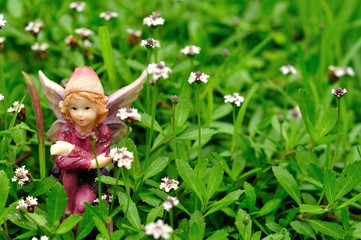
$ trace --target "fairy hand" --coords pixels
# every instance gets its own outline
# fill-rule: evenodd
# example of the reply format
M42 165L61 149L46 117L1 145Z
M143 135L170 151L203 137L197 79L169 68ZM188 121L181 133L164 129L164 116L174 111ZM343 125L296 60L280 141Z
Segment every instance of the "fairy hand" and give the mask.
M66 155L70 153L74 147L74 145L68 142L64 141L57 141L55 144L51 145L50 151L51 155L58 155L62 154Z

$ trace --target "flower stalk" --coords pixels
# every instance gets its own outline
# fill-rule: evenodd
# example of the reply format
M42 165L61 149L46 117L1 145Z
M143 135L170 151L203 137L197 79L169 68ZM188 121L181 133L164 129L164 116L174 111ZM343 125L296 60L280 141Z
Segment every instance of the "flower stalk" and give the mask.
M340 114L341 110L340 103L341 100L338 96L337 101L338 116L337 125L337 133L336 148L335 153L332 159L330 167L331 171L333 169L335 160L337 156L340 142L340 126L341 118ZM345 166L346 168L346 163L347 159L345 157Z
M200 163L201 151L201 125L200 108L200 87L198 82L196 85L196 107L197 111L198 125L198 156L197 161L198 165Z

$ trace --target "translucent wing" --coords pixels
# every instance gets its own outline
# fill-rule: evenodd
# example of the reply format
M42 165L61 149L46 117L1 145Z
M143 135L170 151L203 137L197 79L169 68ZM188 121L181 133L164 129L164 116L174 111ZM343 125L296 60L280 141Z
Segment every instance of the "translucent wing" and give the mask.
M53 124L50 129L47 133L47 137L52 141L55 142L57 138L57 135L61 127L65 122L60 111L59 105L59 101L63 100L63 96L64 88L55 82L47 78L44 73L40 70L39 71L39 78L42 85L43 92L45 95L47 99L49 105L57 119Z
M124 107L129 108L132 103L136 100L139 94L143 87L143 85L147 77L147 72L144 70L140 77L135 81L129 85L120 89L109 96L108 99L107 108L109 112L107 118L104 123L108 126L111 132L113 137L112 142L116 142L126 135L126 128L125 124L121 121L119 117L115 117L119 109Z

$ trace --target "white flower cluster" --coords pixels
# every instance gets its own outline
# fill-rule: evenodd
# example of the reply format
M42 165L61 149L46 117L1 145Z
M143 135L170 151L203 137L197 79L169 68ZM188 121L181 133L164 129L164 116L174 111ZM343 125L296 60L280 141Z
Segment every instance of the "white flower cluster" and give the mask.
M1 93L0 96L0 101L4 100L4 97Z
M2 14L0 14L0 29L2 29L3 25L4 27L6 22L8 22L4 19L4 15Z
M104 200L108 202L109 203L111 203L113 199L113 195L108 194L104 194L104 192L101 196L101 200ZM99 198L97 198L92 202L95 203L99 203Z
M25 170L25 165L21 167L20 167L15 170L15 175L12 179L13 183L14 182L18 181L18 184L22 186L30 183L31 181L30 177L31 177L30 171L26 169Z
M122 108L118 110L117 117L120 117L120 119L127 122L128 123L132 123L136 121L141 121L141 115L139 114L137 109L133 108Z
M83 46L87 48L90 48L94 45L87 39L83 41Z
M345 88L343 89L339 87L335 89L333 89L331 90L331 94L334 94L335 96L340 98L341 97L346 93L347 93L347 90Z
M49 240L49 238L45 235L44 235L40 237L40 240ZM38 238L36 237L34 237L30 240L38 240Z
M171 209L175 206L179 204L179 200L175 197L170 197L169 195L167 199L166 199L162 205L163 207L166 211L170 211L170 209Z
M128 34L133 35L137 37L140 37L142 33L142 31L140 30L135 30L130 28L126 28L128 29L126 30Z
M153 48L158 47L158 48L160 47L160 43L159 41L152 38L149 38L145 40L142 40L140 45L145 47L146 48Z
M186 54L184 55L189 55L191 56L196 55L200 53L200 47L192 45L188 46L184 47L186 48L181 49L181 53Z
M49 45L46 43L39 44L37 41L36 43L31 46L31 49L34 51L45 51L48 49Z
M161 63L155 64L157 63L152 63L148 65L147 70L148 74L152 74L153 76L152 80L151 78L152 83L154 83L159 79L168 79L169 77L169 73L173 72L172 71L169 67L166 67L164 61L159 62Z
M145 231L147 235L152 235L154 239L164 238L165 239L169 239L170 237L170 233L174 232L173 231L173 229L168 225L163 223L163 220L159 219L158 218L157 222L153 222L146 225L145 227Z
M25 31L29 32L36 35L37 34L40 32L44 25L42 21L40 20L35 20L37 21L32 22L34 21L29 22L27 26L25 27Z
M124 167L129 170L134 162L134 157L132 152L127 151L127 148L123 147L121 148L114 148L110 150L110 152L109 156L113 159L113 163L119 168Z
M118 17L118 13L109 11L104 12L100 13L99 17L102 18L103 18L107 21L108 21L112 18L114 18Z
M236 104L237 108L238 107L244 102L244 97L239 95L239 93L235 93L232 95L228 95L224 96L225 102L226 103L228 102Z
M17 101L16 100L13 104L14 107L11 107L7 109L7 112L10 112L15 113L17 109L18 107L19 109L19 111L24 108L24 104L21 104L19 108L19 102Z
M331 65L330 67L329 65L329 70L333 72L335 76L340 77L345 76L343 75L355 76L355 72L354 72L353 68L349 67L336 67Z
M287 64L289 65L285 65L280 68L280 72L281 71L283 75L286 75L290 73L295 74L297 73L297 71L294 66Z
M81 38L83 39L88 38L94 34L95 33L91 30L86 28L77 28L79 29L75 29L75 33L77 33L80 37Z
M170 179L167 177L163 178L162 177L162 181L163 181L160 186L160 189L163 189L164 188L166 192L168 192L172 189L177 190L178 188L179 181L177 181L174 179Z
M70 9L76 9L77 12L82 12L84 10L85 6L85 2L80 1L78 2L71 2L69 6Z
M152 14L150 16L143 19L143 25L151 26L155 27L159 25L163 25L164 24L164 20L161 16L160 18L160 13L158 12L152 12Z
M191 72L190 76L188 80L189 84L192 84L194 82L198 82L196 83L202 82L206 84L208 81L209 75L203 73L199 71L195 72Z
M16 208L17 209L21 211L24 211L26 208L29 212L33 212L38 204L37 198L33 198L32 196L28 196L27 198L26 196L26 200L22 199L18 201Z

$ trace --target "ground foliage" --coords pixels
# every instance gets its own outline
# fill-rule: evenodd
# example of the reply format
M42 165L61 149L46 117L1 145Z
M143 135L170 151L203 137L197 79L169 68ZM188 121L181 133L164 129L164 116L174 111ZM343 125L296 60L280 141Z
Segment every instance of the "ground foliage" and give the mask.
M2 238L28 239L45 235L55 239L79 239L100 237L107 239L137 239L152 238L145 234L144 226L161 218L168 224L174 220L174 239L361 239L361 185L361 164L358 148L360 141L360 96L361 69L360 48L361 6L357 0L336 1L310 0L284 1L280 0L258 1L164 1L120 1L112 0L87 2L84 11L79 13L69 8L70 1L20 0L0 1L0 10L7 22L0 32L6 39L1 55L1 93L6 97L0 104L1 139L0 150L0 229ZM123 180L119 182L114 211L109 214L109 206L102 200L100 206L88 206L83 216L73 215L60 223L64 207L65 191L57 179L47 176L55 161L49 153L50 142L45 137L45 159L39 147L39 131L32 101L21 71L27 72L25 79L32 79L39 92L45 131L49 129L55 118L42 93L37 71L41 70L57 83L70 76L75 67L89 65L98 73L107 95L133 81L147 66L147 50L138 44L128 45L126 28L142 29L141 39L156 38L162 46L151 54L150 62L163 60L173 70L169 79L160 81L155 127L155 135L148 167L144 168L146 149L146 131L151 125L151 113L147 111L145 89L132 107L138 108L142 115L142 121L133 125L126 145L135 155L135 163L129 172L131 200L127 196ZM209 83L200 85L200 106L202 131L201 158L197 161L198 141L195 88L187 82L190 72L200 71L209 74ZM95 34L89 38L94 46L71 49L63 40L81 26L91 29ZM20 186L11 180L17 165L29 168L34 179L29 186ZM17 201L28 196L37 197L39 203L34 213L21 213L16 208ZM166 22L156 30L141 24L143 19L154 11L159 11ZM335 79L328 69L329 65L354 67L355 77L345 76ZM25 120L19 121L7 109L16 100L23 102L27 111ZM180 97L175 111L178 157L174 155L171 94ZM167 193L159 189L161 178L167 177L180 181L179 189ZM24 26L38 18L44 22L44 28L36 37L25 31ZM223 95L239 92L245 99L240 108L224 102ZM163 210L162 204L168 195L177 197L181 203L169 213ZM200 54L191 59L179 52L185 45L195 45L201 48ZM49 43L48 56L41 55L30 48L36 42ZM297 74L282 75L279 68L290 63L297 69ZM108 21L99 18L100 11L116 11L119 16ZM347 92L340 100L330 93L337 87L347 88ZM303 117L295 117L289 112L298 104ZM46 170L41 177L41 159L45 160ZM115 177L101 179L107 183L115 184ZM75 237L71 229L79 223ZM143 175L145 181L143 186L138 184ZM110 165L109 170L116 176L115 169ZM234 109L236 117L234 122L231 115ZM123 146L124 140L113 146ZM338 125L338 111L341 121Z

